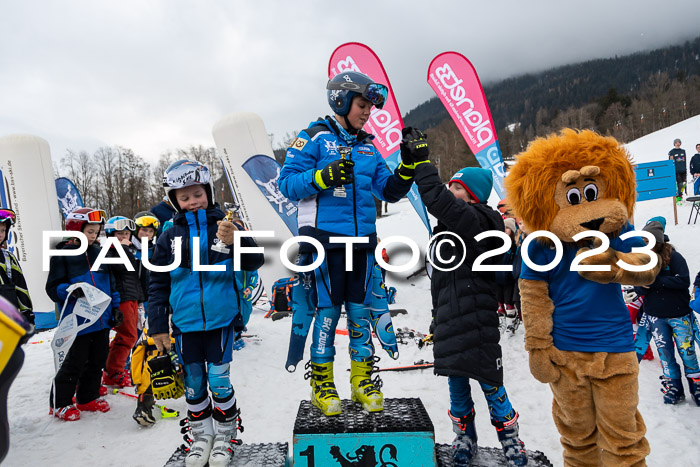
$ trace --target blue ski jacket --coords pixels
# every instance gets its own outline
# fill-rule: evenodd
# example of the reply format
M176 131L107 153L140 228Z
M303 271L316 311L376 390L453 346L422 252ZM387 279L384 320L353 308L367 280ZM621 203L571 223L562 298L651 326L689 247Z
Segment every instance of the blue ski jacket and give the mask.
M327 249L344 248L343 244L329 244L329 236L343 236L370 237L370 243L357 246L362 249L376 247L376 210L374 197L389 202L398 202L411 188L412 180L404 180L396 171L392 174L372 142L373 136L360 131L355 142L349 144L340 136L341 132L333 118L327 117L310 124L309 128L300 132L287 150L286 159L278 180L279 187L282 193L291 200L299 201L297 214L299 234L317 238ZM338 148L342 146L352 147L352 151L348 158L354 161L354 183L344 186L344 190L336 190L333 186L323 191L314 181L315 172L341 157ZM302 244L300 251L309 251L310 244Z
M217 222L226 216L218 207L177 214L173 220L173 226L159 236L151 263L158 266L171 265L174 261L176 237L181 237L181 264L170 272L151 271L149 288L148 321L150 335L169 332L168 317L172 313L173 334L212 330L228 326L239 313L243 299L233 271L233 246L228 246L226 251L222 252L211 249L220 241L216 238ZM248 271L256 270L264 264L264 255L260 253L241 253L241 269ZM205 266L226 266L224 271L197 271L193 269L194 264L193 251L195 240L199 248L198 264L200 269ZM250 238L241 238L241 247L253 247L257 244Z
M113 310L120 306L120 296L117 290L116 281L109 265L102 264L98 270L94 271L90 270L94 264L100 252L99 244L95 243L88 247L86 253L75 256L52 256L50 262L50 268L45 288L47 294L57 305L60 311L68 295L68 287L74 283L85 282L99 289L112 298L111 303L103 313L100 319L87 328L80 331L77 335L82 335L110 328L108 321L113 317ZM62 314L67 315L73 312L77 300L73 294L68 301ZM62 242L57 245L56 249L78 249L77 244ZM78 317L78 326L84 322L83 318Z

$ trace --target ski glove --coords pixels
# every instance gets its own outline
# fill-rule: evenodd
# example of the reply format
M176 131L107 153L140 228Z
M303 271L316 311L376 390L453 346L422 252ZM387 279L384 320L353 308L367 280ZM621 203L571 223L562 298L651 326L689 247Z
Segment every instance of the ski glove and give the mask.
M402 141L400 145L402 164L410 169L414 169L417 164L429 162L429 149L427 141L427 136L419 130L411 127L402 128Z
M124 317L122 312L119 307L115 307L112 311L112 318L108 321L108 325L112 328L115 328L120 326L123 322Z
M338 159L328 164L325 168L316 171L314 179L315 183L323 190L329 188L353 183L354 179L353 166L354 168L354 161L347 159Z
M177 354L170 352L167 354L156 357L148 361L148 365L150 374L152 391L155 398L160 400L171 398L175 399L181 397L184 393L184 382L182 374L177 372L174 367L173 359L177 359Z

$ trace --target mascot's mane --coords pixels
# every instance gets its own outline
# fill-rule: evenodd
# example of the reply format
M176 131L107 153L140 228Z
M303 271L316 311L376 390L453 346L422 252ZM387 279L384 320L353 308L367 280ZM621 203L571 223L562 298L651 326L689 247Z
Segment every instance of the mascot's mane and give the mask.
M605 182L607 186L602 198L617 199L627 208L628 216L632 213L636 198L636 180L629 153L613 137L604 137L590 130L579 131L565 128L558 134L552 134L545 138L538 138L530 143L526 151L516 156L516 163L511 167L505 180L508 201L516 216L522 219L528 231L548 230L551 223L558 214L559 208L554 199L555 189L563 174L569 170L578 170L586 166L596 166L600 168L600 176Z

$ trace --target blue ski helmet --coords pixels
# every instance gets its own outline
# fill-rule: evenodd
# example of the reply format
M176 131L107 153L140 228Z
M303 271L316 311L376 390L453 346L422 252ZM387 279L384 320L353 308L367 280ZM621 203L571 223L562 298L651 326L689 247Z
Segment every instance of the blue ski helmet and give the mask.
M207 195L210 206L214 206L215 202L214 195L214 188L209 169L203 164L194 160L183 159L172 163L165 171L163 179L163 185L168 199L173 208L178 212L182 212L175 196L175 190L186 187L196 185L202 185Z
M385 85L373 82L371 78L363 73L352 71L346 71L340 73L327 82L327 94L328 102L332 110L337 114L341 116L346 116L350 110L353 97L357 96L361 96L368 100L376 107L381 109L386 101L388 94L388 89Z
M113 236L117 231L121 231L128 230L133 234L135 232L136 226L133 220L122 216L115 216L108 219L104 229L105 233L108 237Z

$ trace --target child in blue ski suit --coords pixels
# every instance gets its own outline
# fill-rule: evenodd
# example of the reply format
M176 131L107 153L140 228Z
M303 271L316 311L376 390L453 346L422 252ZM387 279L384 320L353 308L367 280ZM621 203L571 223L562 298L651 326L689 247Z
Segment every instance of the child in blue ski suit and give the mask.
M496 430L509 466L527 465L527 458L523 443L519 440L518 414L512 406L503 384L503 370L497 307L495 274L473 271L474 260L481 254L500 246L500 240L492 238L477 242L474 237L485 231L505 231L504 221L497 211L486 205L493 186L492 174L486 169L470 167L458 171L451 179L447 189L429 159L429 152L424 135L418 130L406 128L401 148L402 163L415 165L415 179L422 199L430 213L439 220L433 234L445 232L458 236L463 243L453 241L451 246L436 246L441 249L432 255L434 267L431 283L433 307L435 374L447 376L451 401L449 415L453 425L453 430L457 435L452 445L454 465L465 466L470 464L477 450L474 403L472 399L470 379L477 381L487 400L491 421ZM465 259L461 264L446 264L444 258Z
M644 311L647 316L647 322L658 351L662 366L663 375L661 376L663 397L666 404L677 404L685 398L680 369L674 355L674 346L681 358L689 386L689 391L696 404L700 405L700 368L695 350L695 342L692 325L693 317L690 305L690 276L686 260L666 239L664 235L666 220L662 217L654 217L642 229L653 234L657 242L652 251L659 254L663 262L661 271L653 284L637 289L639 294L644 296Z
M164 186L171 203L178 212L173 220L173 226L159 235L152 261L152 265L163 266L172 264L178 247L181 254L181 264L170 272L151 271L148 311L148 331L159 351L163 352L170 349L169 316L176 348L184 372L191 441L186 461L188 466L226 466L232 456L232 441L236 436L239 417L234 392L229 375L234 337L234 320L240 311L242 298L237 286L233 269L233 232L243 228L223 220L225 215L215 204L212 180L208 168L197 161L181 160L172 164L164 174ZM260 267L265 260L262 254L241 253L241 269L252 271ZM241 238L241 247L255 246L255 242L249 238ZM218 268L223 270L197 270L199 265ZM156 379L152 377L153 393L158 398ZM212 392L213 406L210 398L208 388Z
M313 330L309 376L312 388L312 403L326 415L337 415L342 410L333 377L334 343L335 331L343 303L346 309L350 339L352 400L361 403L366 410L374 412L383 410L383 396L371 378L374 356L370 325L373 318L370 309L374 259L373 252L377 243L375 197L388 202L397 202L409 191L414 168L400 165L392 175L372 141L373 137L361 129L369 118L373 106L381 109L388 94L386 86L375 83L366 75L356 72L342 72L327 83L328 101L335 114L311 123L309 128L300 132L288 149L285 162L278 181L281 192L291 200L299 200L297 216L300 235L313 237L322 244L326 255L324 263L312 273L312 281L301 279L298 286L313 289L312 307L316 309ZM346 271L345 244L330 242L330 237L361 237L367 242L348 246L353 249L353 263L346 265L352 270ZM316 259L316 251L309 243L301 243L299 263L306 266Z

